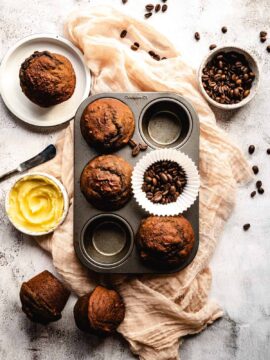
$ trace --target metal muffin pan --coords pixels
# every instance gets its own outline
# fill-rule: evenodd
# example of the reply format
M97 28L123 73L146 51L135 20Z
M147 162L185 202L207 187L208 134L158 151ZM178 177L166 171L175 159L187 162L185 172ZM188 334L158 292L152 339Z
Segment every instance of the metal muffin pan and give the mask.
M178 267L166 269L151 266L141 260L135 244L135 236L140 224L141 220L149 215L137 204L133 198L121 209L110 212L105 212L97 209L86 200L80 189L80 176L86 164L92 159L102 154L88 145L81 134L80 120L84 110L90 103L102 98L112 98L117 99L129 106L133 113L135 121L135 130L133 138L136 142L145 143L149 145L147 150L139 153L138 157L132 157L130 145L128 145L112 153L122 157L133 166L146 152L161 148L175 148L187 154L199 168L199 123L197 114L189 102L177 94L165 92L138 92L136 93L104 93L88 97L79 107L75 116L75 128L74 135L75 139L74 154L74 245L77 256L86 267L100 273L159 274L176 272L186 267L194 258L197 252L199 244L199 196L195 202L183 215L191 222L195 235L195 244L189 257Z

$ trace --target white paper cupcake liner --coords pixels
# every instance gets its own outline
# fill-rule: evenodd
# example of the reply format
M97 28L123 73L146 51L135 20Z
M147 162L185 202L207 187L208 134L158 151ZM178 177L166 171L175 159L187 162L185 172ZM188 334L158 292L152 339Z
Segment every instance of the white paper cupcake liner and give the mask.
M139 160L133 171L132 178L132 188L135 199L141 207L152 215L165 216L173 216L184 212L194 203L198 195L200 183L200 177L196 166L192 160L184 153L173 149L162 149L160 150L155 150L149 153ZM153 203L146 197L146 193L141 189L144 181L144 175L149 166L156 162L165 160L177 162L182 167L186 175L187 183L182 192L179 196L176 201L166 204L157 204Z

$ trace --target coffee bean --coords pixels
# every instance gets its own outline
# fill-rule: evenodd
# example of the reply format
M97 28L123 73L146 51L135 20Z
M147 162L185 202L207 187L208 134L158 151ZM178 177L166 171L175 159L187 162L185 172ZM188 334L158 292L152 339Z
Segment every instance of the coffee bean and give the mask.
M132 46L131 44L131 48L133 51L137 51L138 49L138 47L133 44Z
M153 186L156 186L158 182L156 178L153 178L152 181Z
M256 185L257 189L261 188L262 184L262 181L258 180L256 183Z
M139 144L141 152L142 151L143 151L147 150L148 146L147 144Z
M155 7L155 12L159 12L161 8L161 5L159 4L158 3Z
M259 195L260 194L263 194L264 193L264 189L260 187L258 190Z
M211 44L209 47L210 50L212 50L216 48L218 46L215 44Z
M134 42L134 47L135 45L138 49L140 46L140 44L138 42Z
M253 154L255 150L255 146L254 145L250 145L248 149L249 154Z
M152 11L154 9L154 5L153 4L149 4L145 6L145 9L148 11Z
M259 173L259 169L258 166L254 165L255 166L252 166L253 173L256 175Z
M260 37L267 37L267 32L265 31L261 31L260 33Z
M200 36L199 32L195 32L194 37L198 42L200 40Z
M145 179L146 183L151 184L152 182L152 178L150 177L146 177Z
M269 44L266 48L267 52L270 53L270 46Z
M268 39L265 37L261 37L260 39L261 43L263 43Z
M158 203L162 198L162 192L158 191L160 192L157 192L155 193L153 198L152 199L153 202Z
M245 231L246 231L250 228L250 224L246 223L248 224L243 225L244 232Z
M266 152L267 152L268 155L270 155L270 148L268 148Z
M139 144L135 146L132 150L132 156L135 157L139 154L140 150L140 148Z
M163 183L167 183L168 179L166 175L167 174L162 173L161 172L160 177Z
M154 196L153 195L151 192L147 192L149 193L146 193L147 198L150 199Z
M131 148L133 148L138 144L132 139L130 139L129 142L128 142Z
M166 3L168 1L166 0L162 0L163 3Z
M149 12L144 15L147 20L149 18L153 15L151 14L153 13Z
M227 33L227 27L225 26L224 25L221 29L222 33Z
M126 37L127 33L127 30L122 30L121 34L120 32L120 37L122 38Z
M256 192L256 191L252 191L250 195L252 199L254 196L255 198Z
M127 0L122 0L122 3L125 4L129 1Z
M168 7L165 3L162 7L162 12L166 12Z

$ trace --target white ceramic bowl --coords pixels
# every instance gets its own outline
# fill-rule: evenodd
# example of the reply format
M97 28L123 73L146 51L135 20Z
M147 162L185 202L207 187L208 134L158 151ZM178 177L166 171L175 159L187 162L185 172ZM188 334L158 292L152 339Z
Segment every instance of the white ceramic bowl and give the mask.
M141 207L152 215L165 216L172 216L180 214L187 210L195 201L199 193L200 179L196 165L186 154L178 150L172 149L161 149L151 151L139 160L134 168L132 175L132 188L135 200ZM153 203L146 197L146 193L141 189L144 181L144 175L149 166L159 161L164 161L164 159L178 163L183 169L186 175L187 183L183 191L176 201L166 204L157 204Z
M258 89L259 85L260 78L260 74L258 62L253 55L252 55L246 50L242 48L234 46L221 46L223 47L218 47L211 51L203 60L200 66L198 73L198 81L200 89L203 95L209 103L218 108L225 110L232 110L237 109L245 105L251 101L255 95ZM212 60L214 56L221 52L230 52L232 51L239 53L245 56L246 60L247 60L252 71L255 75L255 78L252 84L249 95L237 104L222 104L217 102L210 97L206 92L203 86L202 81L202 76L203 70L206 64Z
M45 173L39 172L30 172L32 173L27 173L18 177L14 183L12 185L9 191L7 192L5 200L5 207L6 213L10 221L15 228L21 232L28 235L33 236L39 236L46 235L51 233L59 226L63 223L67 215L68 210L69 206L69 200L67 192L65 188L61 182L53 176ZM41 232L36 232L30 231L22 227L21 227L13 221L10 217L8 213L9 203L10 193L14 186L21 180L28 177L35 176L37 176L36 175L44 177L54 182L55 184L60 190L63 196L64 204L64 208L62 216L58 223L52 228L47 231Z

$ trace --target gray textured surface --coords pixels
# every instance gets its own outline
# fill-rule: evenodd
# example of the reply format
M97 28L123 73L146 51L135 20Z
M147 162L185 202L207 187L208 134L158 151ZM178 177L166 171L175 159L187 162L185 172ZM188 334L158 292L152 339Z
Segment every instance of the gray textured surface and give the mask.
M259 43L258 32L264 29L269 30L269 1L235 0L218 1L214 0L192 0L188 1L168 0L169 10L165 15L160 14L150 19L151 23L165 33L181 51L186 59L196 67L207 51L209 43L223 44L234 43L249 48L258 56L262 71L262 80L259 92L253 102L245 108L232 114L218 114L219 122L246 153L249 144L254 143L256 147L256 152L250 161L259 165L260 169L259 177L265 184L265 194L252 200L248 197L255 184L250 184L239 190L237 205L230 220L227 224L212 261L213 279L212 296L222 304L227 315L200 334L184 340L181 353L183 360L198 360L203 358L209 360L264 360L270 358L270 293L269 289L270 265L268 258L270 250L270 224L269 220L270 206L270 156L266 156L266 148L270 146L270 110L269 95L270 55L265 52L266 44ZM64 312L62 320L45 328L30 323L20 311L18 293L21 282L45 268L52 269L49 257L43 252L28 238L24 238L10 226L4 214L3 208L5 192L9 186L9 182L0 185L0 265L1 269L0 286L0 310L1 316L0 339L0 359L46 360L79 359L107 360L134 359L124 341L116 337L104 340L82 335L74 326L72 314L74 299L70 300ZM90 1L61 0L56 1L20 0L0 0L0 56L2 57L8 48L23 36L38 32L62 32L62 21L73 7L88 3ZM34 154L56 137L54 132L43 133L32 131L13 118L1 102L0 117L0 171L5 171L22 160ZM109 2L142 19L145 0L130 0L126 6L121 6L121 0L113 0ZM194 31L199 31L203 37L198 44L193 39ZM246 234L242 230L242 225L247 222L251 222L251 229ZM224 36L219 29L225 24L228 28L228 33ZM96 0L89 3L99 4L104 2Z

